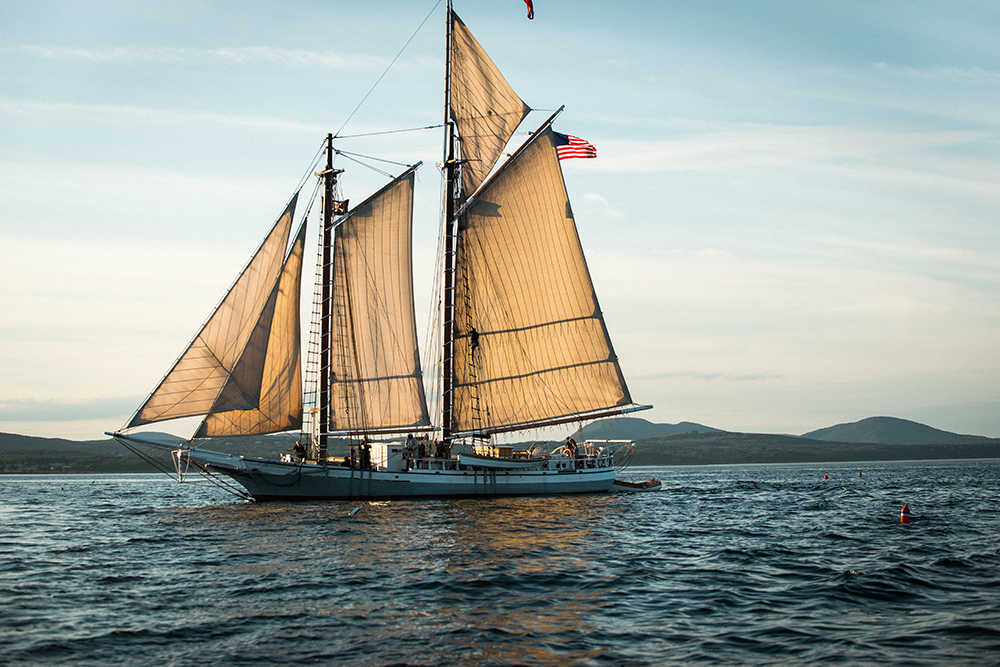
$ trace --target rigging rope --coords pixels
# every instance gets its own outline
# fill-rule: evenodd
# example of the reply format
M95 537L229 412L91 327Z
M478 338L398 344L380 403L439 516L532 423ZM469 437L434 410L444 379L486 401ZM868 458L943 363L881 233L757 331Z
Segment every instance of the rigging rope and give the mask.
M317 166L321 158L326 146L326 139L324 138L319 148L309 164L309 166L306 171L300 179L295 191L297 192L303 187L308 179L313 176L318 169Z
M390 130L349 135L335 135L334 139L343 139L364 138L368 137L421 131L433 129L439 129L445 126L443 124L439 124L420 127L395 130Z
M344 129L375 89L412 41L436 10L442 0L438 1L418 27L383 72L370 89L351 113L340 128L333 136L339 136L340 132Z
M338 149L334 149L335 153L349 158L353 157L366 159L409 168L414 165L409 164L371 156L345 151Z
M344 153L338 150L335 150L336 153L359 165L371 170L389 179L393 178L392 174L391 174L359 160L352 156L352 154ZM368 156L359 156L368 159L376 159L374 158L368 158ZM388 162L386 159L381 161Z

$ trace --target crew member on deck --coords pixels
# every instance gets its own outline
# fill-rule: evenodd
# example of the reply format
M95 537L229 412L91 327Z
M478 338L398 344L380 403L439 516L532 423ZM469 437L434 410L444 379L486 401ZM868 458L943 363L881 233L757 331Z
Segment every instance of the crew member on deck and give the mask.
M576 441L571 437L567 437L566 440L565 450L567 455L572 458L575 457L576 451Z
M301 442L297 441L292 448L285 450L293 453L296 459L301 461L305 459L306 451L304 446Z
M411 432L407 436L404 447L404 456L406 460L405 465L407 469L408 469L414 466L413 462L417 451L417 446L416 441Z

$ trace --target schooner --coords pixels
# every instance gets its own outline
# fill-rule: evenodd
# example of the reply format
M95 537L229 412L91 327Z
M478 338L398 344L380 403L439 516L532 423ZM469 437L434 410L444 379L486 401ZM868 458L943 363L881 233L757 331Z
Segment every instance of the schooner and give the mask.
M622 461L635 445L628 441L572 443L557 448L498 446L496 435L648 409L632 402L598 303L574 221L556 146L566 139L551 129L560 109L531 131L527 140L505 157L508 145L531 109L521 100L448 1L443 174L445 186L435 321L440 339L426 368L421 364L415 319L411 242L416 164L353 208L339 198L341 170L334 168L334 136L325 137L325 163L315 172L322 211L312 333L304 346L300 332L300 300L307 213L292 235L299 193L293 196L222 301L167 374L121 430L109 434L140 455L149 448L168 450L178 476L196 471L249 498L296 500L592 493L610 491ZM271 458L212 451L211 439L300 432L293 453ZM159 441L135 429L162 421L195 416L203 418L192 438L180 444ZM331 444L346 441L345 455L331 456ZM438 407L432 414L427 393Z

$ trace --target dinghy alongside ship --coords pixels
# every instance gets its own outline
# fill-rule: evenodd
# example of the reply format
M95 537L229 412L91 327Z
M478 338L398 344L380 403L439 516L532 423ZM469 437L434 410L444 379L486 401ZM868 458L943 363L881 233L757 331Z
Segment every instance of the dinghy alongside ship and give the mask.
M634 448L632 441L586 442L552 451L536 447L521 452L495 443L495 435L624 414L650 407L633 404L599 308L572 214L551 126L559 112L552 114L506 159L504 149L531 109L523 103L448 3L447 15L444 200L435 319L438 335L431 364L421 368L415 322L411 258L414 164L355 208L342 201L333 135L326 136L325 164L315 168L322 210L314 317L303 378L299 318L307 211L289 245L298 196L296 192L232 287L193 341L123 429L109 434L142 456L148 448L170 451L175 471L182 479L189 471L238 484L227 487L253 500L444 497L608 492L616 485L616 472ZM222 453L203 446L213 438L259 435L299 431L307 452L277 459ZM151 423L203 415L195 436L180 446L148 437L135 430ZM351 443L348 456L330 456L331 438L345 438ZM432 422L424 383L437 406ZM396 435L400 442L371 441Z
M616 479L613 483L612 490L618 492L633 493L659 491L662 487L662 483L658 480L652 479L640 482L634 482Z

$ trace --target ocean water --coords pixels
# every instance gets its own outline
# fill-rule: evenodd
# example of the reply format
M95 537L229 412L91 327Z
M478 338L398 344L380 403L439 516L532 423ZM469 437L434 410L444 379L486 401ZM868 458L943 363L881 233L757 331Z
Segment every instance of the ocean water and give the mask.
M164 476L0 476L0 664L11 665L712 665L833 664L860 665L994 665L1000 663L1000 460L717 466L632 470L626 476L664 480L660 493L571 497L378 502L244 503L206 484L179 484ZM910 505L913 522L900 525L900 507Z

